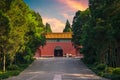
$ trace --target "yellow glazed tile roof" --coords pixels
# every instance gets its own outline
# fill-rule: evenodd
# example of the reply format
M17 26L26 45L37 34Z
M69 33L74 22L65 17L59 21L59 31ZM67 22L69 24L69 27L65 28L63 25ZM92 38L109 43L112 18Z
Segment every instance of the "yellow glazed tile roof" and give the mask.
M53 39L58 38L64 38L65 39L70 38L71 40L72 36L72 33L70 32L64 32L62 33L48 33L44 36L48 39L50 39L55 38Z

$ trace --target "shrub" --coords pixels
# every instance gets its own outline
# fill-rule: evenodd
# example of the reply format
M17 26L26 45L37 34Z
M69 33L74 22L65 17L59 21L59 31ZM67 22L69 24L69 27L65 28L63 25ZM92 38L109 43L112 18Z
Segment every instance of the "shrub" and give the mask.
M111 77L111 80L120 80L120 68L117 68L113 69Z
M97 75L102 76L104 76L104 73L99 71L97 74Z
M112 74L119 75L120 75L120 68L115 68L112 73Z
M34 57L33 59L30 55L26 55L24 58L24 59L26 63L32 63L30 62L34 61Z
M101 71L105 71L106 67L106 65L104 64L101 64L97 65L96 69Z
M9 77L9 75L5 73L1 74L0 75L0 80L4 79Z
M30 63L34 60L33 57L33 53L32 53L30 48L28 47L26 47L26 55L22 58L24 58L25 63Z
M120 75L112 75L111 80L120 80Z
M11 65L6 68L9 70L18 70L20 68L16 65Z
M21 72L19 71L7 71L1 74L0 75L0 80L7 78L11 76L15 76L19 74Z
M103 77L110 79L111 79L112 75L113 74L105 73L104 73Z
M112 73L114 69L115 68L109 67L107 69L107 73L113 74Z
M84 57L84 59L83 59L85 63L89 64L93 64L97 61L96 60L94 56L90 57Z

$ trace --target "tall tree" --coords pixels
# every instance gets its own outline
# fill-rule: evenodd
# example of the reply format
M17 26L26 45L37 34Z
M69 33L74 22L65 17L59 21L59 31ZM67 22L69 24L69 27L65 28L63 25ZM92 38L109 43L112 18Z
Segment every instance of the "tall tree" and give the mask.
M9 42L9 39L8 39L10 28L9 21L7 17L1 12L0 13L0 56L1 54L0 58L2 58L0 60L3 60L1 61L3 64L3 71L7 70L6 69L6 55L8 52L7 53L8 49L9 45L8 46Z
M89 0L89 4L90 14L89 13L90 18L87 20L86 20L80 16L80 19L77 21L80 22L85 25L82 25L80 29L79 27L78 29L80 32L75 34L76 31L74 31L76 26L72 28L73 30L73 43L78 44L82 43L83 47L84 45L82 52L83 50L84 56L85 54L84 60L85 58L87 62L92 64L97 62L98 63L103 63L108 65L109 66L116 67L120 66L120 64L118 63L120 59L119 60L120 54L119 56L120 50L120 38L118 37L120 30L119 26L120 27L119 23L120 19L119 15L120 13L120 1L118 0ZM80 36L78 37L78 41L74 38L76 36ZM84 20L85 20L85 24L81 21ZM79 33L83 33L81 34L79 35ZM74 42L78 42L79 43L76 43ZM83 13L82 11L81 13ZM109 6L110 5L112 6ZM81 28L81 31L80 30Z
M9 0L0 0L0 10L4 12L5 12L10 9L10 7L12 0L7 1Z
M89 9L86 9L88 10L81 12L83 11L77 11L73 19L72 28L73 36L72 40L75 45L81 45L81 39L82 31L82 27L89 19Z
M120 35L119 34L119 30L120 32L119 25L114 25L117 24L118 24L120 19L118 14L120 13L120 7L119 9L120 5L119 6L120 2L119 0L113 0L115 1L110 0L106 0L102 1L101 0L97 1L89 0L90 4L91 16L92 16L91 20L92 18L92 23L89 25L92 26L93 26L94 32L97 34L94 37L94 41L96 53L101 56L99 56L100 58L98 59L102 61L99 62L102 62L106 64L108 64L108 66L113 66L111 67L120 66L120 64L118 64L118 62L119 58L116 56L120 56L119 53L119 49L118 51L119 47L118 46L120 45L119 43L120 39L114 36ZM117 53L114 51L117 50ZM90 25L92 24L94 24L94 25ZM109 6L110 5L112 6ZM113 20L114 19L116 20ZM107 58L106 57L107 55ZM107 63L106 61L107 60Z
M43 24L42 19L39 13L35 13L37 12L31 10L24 2L23 0L8 0L10 1L4 0L0 1L0 65L3 64L3 65L7 64L8 66L13 64L17 62L16 61L20 62L24 62L26 59L26 61L31 60L33 56L35 51L39 46L43 46L45 43L45 38L43 34L45 33L45 28ZM7 62L5 62L6 59L9 61ZM7 54L7 58L5 59L5 57ZM24 61L19 61L22 59ZM4 67L4 72L5 70L5 65ZM3 44L4 42L4 46ZM0 68L1 70L1 66Z
M51 24L46 23L46 32L52 32L50 25Z
M71 31L71 26L68 20L67 19L65 27L63 31L64 32L71 32L72 30Z

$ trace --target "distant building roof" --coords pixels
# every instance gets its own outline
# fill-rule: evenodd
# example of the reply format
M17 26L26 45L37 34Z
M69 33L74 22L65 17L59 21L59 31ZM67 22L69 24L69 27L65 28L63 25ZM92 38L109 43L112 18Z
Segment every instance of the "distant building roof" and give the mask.
M44 36L48 39L58 39L56 38L68 39L68 38L71 39L72 37L72 33L70 32L65 32L61 33L48 33Z

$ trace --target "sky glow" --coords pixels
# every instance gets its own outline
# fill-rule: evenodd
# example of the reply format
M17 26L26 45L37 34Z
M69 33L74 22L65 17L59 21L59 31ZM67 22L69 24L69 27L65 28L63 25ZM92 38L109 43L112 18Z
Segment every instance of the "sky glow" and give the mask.
M76 11L80 10L83 11L88 8L88 0L24 0L28 5L28 6L37 12L39 12L42 17L44 25L45 23L46 25L46 22L50 24L51 26L52 31L55 32L62 32L65 26L66 20L68 19L71 25L72 23L72 21Z

